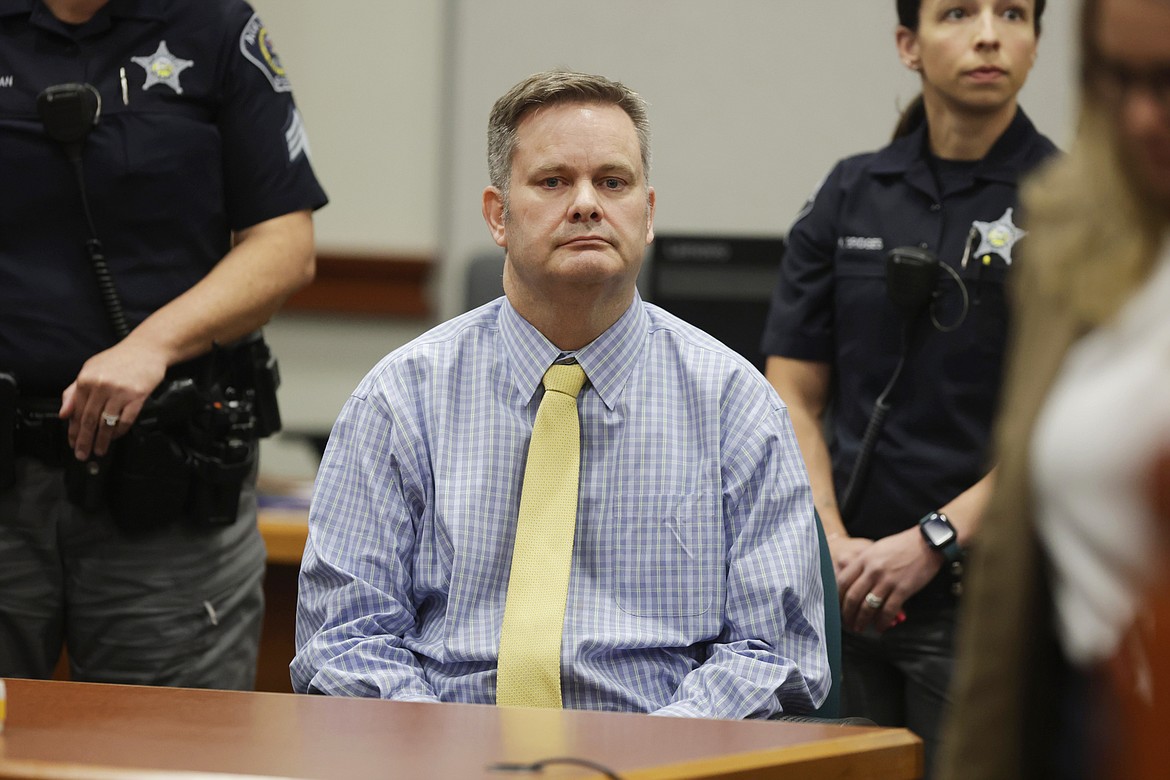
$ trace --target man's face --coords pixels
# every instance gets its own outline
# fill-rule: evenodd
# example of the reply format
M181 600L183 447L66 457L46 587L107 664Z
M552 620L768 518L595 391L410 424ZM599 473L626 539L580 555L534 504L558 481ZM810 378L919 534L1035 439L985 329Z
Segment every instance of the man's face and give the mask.
M1100 96L1109 104L1116 124L1122 155L1131 178L1144 195L1160 203L1170 214L1170 0L1101 0L1097 42L1102 65L1089 77L1094 80Z
M556 300L559 295L576 294L609 297L631 295L645 248L652 239L654 192L646 183L637 134L631 118L618 106L586 103L569 103L533 110L519 123L507 203L500 192L491 186L484 192L484 214L497 244L505 249L513 282L520 286L519 294Z

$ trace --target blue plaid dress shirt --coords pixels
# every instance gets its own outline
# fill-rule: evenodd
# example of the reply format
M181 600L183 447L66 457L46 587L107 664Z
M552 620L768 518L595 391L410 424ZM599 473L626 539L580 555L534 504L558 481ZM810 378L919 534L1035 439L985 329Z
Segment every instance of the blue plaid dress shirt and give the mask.
M823 596L810 490L786 408L756 369L709 336L637 297L622 319L575 355L589 378L579 398L582 435L580 495L562 648L562 690L565 707L740 719L811 710L824 700L830 685L824 642ZM293 681L297 691L406 700L495 703L497 657L524 467L544 371L562 354L502 298L439 326L382 359L347 400L334 428L317 477L300 580Z

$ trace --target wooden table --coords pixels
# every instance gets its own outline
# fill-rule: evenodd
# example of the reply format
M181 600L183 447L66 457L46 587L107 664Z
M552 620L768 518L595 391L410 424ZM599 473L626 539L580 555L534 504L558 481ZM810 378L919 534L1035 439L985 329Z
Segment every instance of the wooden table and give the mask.
M9 680L7 726L0 738L0 778L214 780L208 773L258 777L457 779L595 778L601 775L578 767L553 765L538 774L489 771L493 762L530 762L554 756L576 756L600 763L627 780L783 778L787 780L834 778L901 780L921 777L921 742L906 730L752 721L745 722L665 718L628 714L500 708L478 705L406 703L268 693L250 693L87 684L55 681Z

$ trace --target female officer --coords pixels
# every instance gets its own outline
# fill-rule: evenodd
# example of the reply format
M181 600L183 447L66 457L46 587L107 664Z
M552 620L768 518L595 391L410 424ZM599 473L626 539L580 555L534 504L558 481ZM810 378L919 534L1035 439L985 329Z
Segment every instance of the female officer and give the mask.
M1044 0L898 0L897 50L904 65L921 76L922 92L903 116L889 147L838 162L791 230L763 341L768 377L789 407L831 549L843 601L843 714L867 717L882 725L909 727L924 739L929 768L952 667L952 640L961 551L972 541L993 477L986 453L999 386L1007 320L1003 286L1019 239L1016 182L1056 149L1017 107L1017 96L1035 59ZM887 255L903 247L902 258L887 287Z

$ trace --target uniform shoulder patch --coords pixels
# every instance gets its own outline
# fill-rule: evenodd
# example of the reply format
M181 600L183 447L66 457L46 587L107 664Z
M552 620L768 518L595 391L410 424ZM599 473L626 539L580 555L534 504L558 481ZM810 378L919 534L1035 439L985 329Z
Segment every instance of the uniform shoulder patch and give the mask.
M277 53L269 32L257 14L253 14L243 29L240 36L240 49L243 55L254 64L267 78L276 92L290 92L292 87Z

